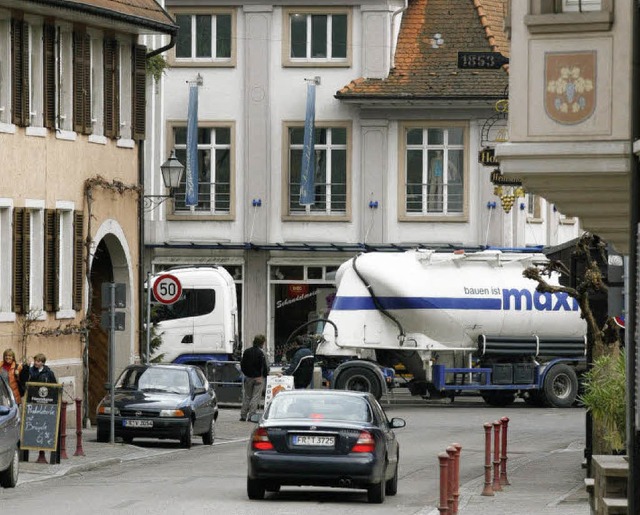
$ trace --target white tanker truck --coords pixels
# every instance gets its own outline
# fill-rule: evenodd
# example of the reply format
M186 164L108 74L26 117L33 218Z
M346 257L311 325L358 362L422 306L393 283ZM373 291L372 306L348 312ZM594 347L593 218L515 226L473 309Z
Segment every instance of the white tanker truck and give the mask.
M390 389L401 385L402 374L395 375L393 367L401 362L407 376L406 383L412 394L426 397L452 397L466 391L479 392L489 405L511 404L518 394L533 404L566 407L572 405L578 393L580 371L585 367L586 341L586 324L582 318L576 300L563 293L552 294L536 292L537 282L522 277L526 268L548 260L543 254L489 250L474 253L454 252L442 253L431 250L417 250L401 253L372 252L360 255L343 264L336 274L337 292L316 351L334 388L371 391L377 398ZM557 285L558 277L552 277L547 282Z

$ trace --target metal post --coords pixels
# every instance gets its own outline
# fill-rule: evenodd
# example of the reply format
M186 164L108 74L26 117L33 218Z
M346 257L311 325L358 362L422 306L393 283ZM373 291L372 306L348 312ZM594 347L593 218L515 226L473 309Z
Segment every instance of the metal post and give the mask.
M485 464L484 485L483 490L481 494L483 496L494 496L494 492L492 488L491 477L491 437L492 423L485 423L483 427L485 432Z
M82 403L81 399L77 398L75 399L76 411L76 437L77 435L76 444L76 450L73 456L85 456L82 445Z
M501 417L502 431L501 459L500 483L502 486L506 486L510 485L507 476L507 431L509 421L509 417Z
M110 322L109 333L109 374L110 396L110 443L115 444L115 414L114 395L115 391L113 381L114 383L115 345L115 283L110 283L109 286L110 294L109 317Z
M494 458L493 463L493 479L492 488L494 492L503 490L500 484L500 435L501 421L493 421L494 437L494 450L493 454Z
M455 471L455 457L456 449L452 446L446 447L446 452L449 458L448 471L448 485L447 490L448 498L447 500L449 509L449 513L453 515L457 512L454 511L454 496L455 484L454 486L455 478L454 479Z
M438 456L440 468L440 492L439 505L438 509L441 514L450 515L448 503L448 488L449 474L448 470L449 464L449 455L446 453L440 453Z
M61 459L68 459L66 451L66 418L68 402L66 401L62 401L62 408L60 420L60 430L61 434L60 439L60 447L59 451Z
M147 273L147 302L146 325L146 357L145 361L147 365L149 364L150 354L150 338L151 328L150 323L151 315L150 317L151 305L151 285L150 280L151 274L149 270Z

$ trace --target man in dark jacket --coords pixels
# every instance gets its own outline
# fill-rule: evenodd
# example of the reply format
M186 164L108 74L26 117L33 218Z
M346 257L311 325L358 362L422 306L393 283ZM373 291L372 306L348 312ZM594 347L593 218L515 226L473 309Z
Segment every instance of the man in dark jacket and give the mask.
M314 361L314 357L312 351L305 345L304 338L299 336L295 341L294 353L290 364L283 372L284 375L292 375L294 378L294 387L297 389L303 389L308 387L311 383L313 377Z
M24 389L27 382L50 383L58 383L54 373L46 364L46 355L39 353L33 357L34 362L30 367L23 366L19 379Z
M248 414L256 411L258 407L262 394L264 388L265 380L268 374L268 367L265 355L262 349L266 341L265 335L255 335L252 347L245 350L241 359L241 370L244 376L243 400L240 415L240 421L245 421Z

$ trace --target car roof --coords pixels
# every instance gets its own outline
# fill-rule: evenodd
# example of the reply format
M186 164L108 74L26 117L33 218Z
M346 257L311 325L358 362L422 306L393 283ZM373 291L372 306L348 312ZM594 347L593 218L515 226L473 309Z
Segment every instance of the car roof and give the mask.
M346 390L340 390L328 389L324 390L320 389L302 389L298 390L287 390L279 392L277 395L294 396L326 396L350 398L357 397L369 400L373 398L370 393Z

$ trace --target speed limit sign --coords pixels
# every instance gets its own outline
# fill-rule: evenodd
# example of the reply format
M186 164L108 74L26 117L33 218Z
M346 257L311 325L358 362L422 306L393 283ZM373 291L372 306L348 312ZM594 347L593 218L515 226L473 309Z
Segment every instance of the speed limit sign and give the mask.
M160 275L155 282L153 288L153 293L156 300L163 304L173 304L179 299L182 293L182 288L179 280L174 275L168 274Z

